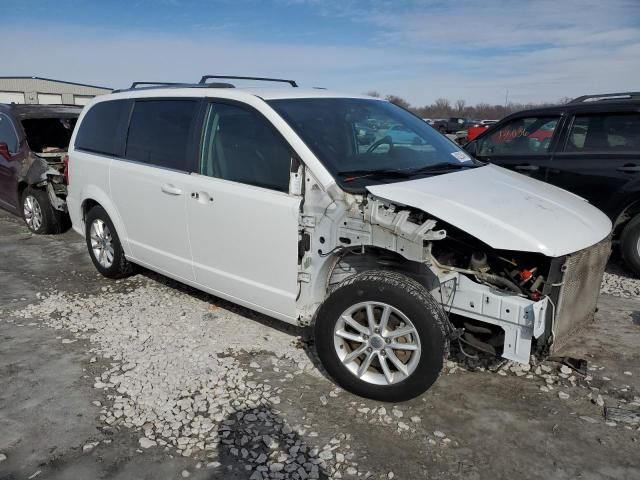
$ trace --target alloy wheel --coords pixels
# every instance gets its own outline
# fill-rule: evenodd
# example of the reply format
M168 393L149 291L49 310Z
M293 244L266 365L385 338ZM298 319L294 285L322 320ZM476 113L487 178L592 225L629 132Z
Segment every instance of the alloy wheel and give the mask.
M37 199L31 195L27 195L24 200L23 208L25 221L31 230L36 231L40 229L42 225L43 218L42 214L42 210Z
M390 385L405 380L415 371L421 357L421 347L419 335L414 325L406 315L393 306L379 302L369 301L359 303L350 307L340 316L334 328L334 346L339 359L348 370L360 380L377 385Z
M114 259L114 249L112 236L109 228L103 220L95 219L91 225L90 233L91 247L95 258L103 268L109 268L112 266Z

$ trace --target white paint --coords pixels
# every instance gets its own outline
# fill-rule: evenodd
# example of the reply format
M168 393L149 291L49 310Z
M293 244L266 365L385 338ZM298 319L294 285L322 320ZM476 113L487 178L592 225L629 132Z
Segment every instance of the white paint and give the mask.
M426 178L367 187L371 193L386 200L420 209L463 230L494 248L520 251L539 252L551 258L578 251L597 243L610 233L612 226L607 216L580 197L553 186L493 165Z
M298 220L300 197L259 187L193 174L187 181L186 215L195 275L196 284L226 295L233 301L246 300L271 312L276 312L294 321L296 317L297 271ZM191 192L197 193L197 198L190 197Z
M188 174L138 163L113 159L110 169L110 189L109 196L126 227L131 259L162 273L169 273L184 281L194 279L188 235L185 206L187 191Z

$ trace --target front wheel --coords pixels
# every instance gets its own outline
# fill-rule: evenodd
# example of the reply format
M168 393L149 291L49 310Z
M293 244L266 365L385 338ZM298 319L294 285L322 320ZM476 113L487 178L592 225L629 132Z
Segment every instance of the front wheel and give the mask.
M623 230L620 241L621 254L626 266L633 270L636 275L640 277L640 215L637 215L629 221Z
M345 280L325 301L318 312L315 328L315 338L318 355L327 371L336 382L348 391L364 397L390 402L404 401L416 397L428 389L438 377L449 349L449 342L446 329L447 319L439 303L417 282L401 274L385 271L368 271L353 276Z

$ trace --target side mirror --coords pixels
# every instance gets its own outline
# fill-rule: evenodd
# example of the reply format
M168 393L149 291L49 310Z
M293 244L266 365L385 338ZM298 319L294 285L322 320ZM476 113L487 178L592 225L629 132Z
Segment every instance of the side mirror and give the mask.
M5 157L8 161L11 157L11 154L8 145L5 143L0 143L0 156Z

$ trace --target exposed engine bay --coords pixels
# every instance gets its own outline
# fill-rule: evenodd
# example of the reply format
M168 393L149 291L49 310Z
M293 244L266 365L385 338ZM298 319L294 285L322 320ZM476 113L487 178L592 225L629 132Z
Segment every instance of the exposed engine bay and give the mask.
M301 239L298 304L302 323L310 322L319 297L349 276L369 269L387 269L399 271L419 281L441 304L451 323L451 336L479 350L523 363L529 363L531 353L547 354L561 333L564 338L573 334L574 328L587 322L593 317L598 290L591 285L581 291L587 296L582 300L588 305L580 318L561 319L563 295L568 260L573 254L553 258L537 252L496 249L458 228L419 209L394 203L371 195L341 199L328 203L315 196L313 189L307 189L303 214L301 218ZM589 257L593 267L603 271L609 253L605 246ZM561 327L560 320L572 326ZM319 275L324 283L315 280Z

